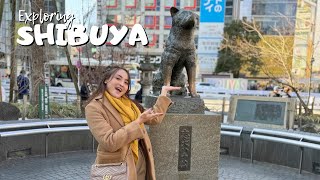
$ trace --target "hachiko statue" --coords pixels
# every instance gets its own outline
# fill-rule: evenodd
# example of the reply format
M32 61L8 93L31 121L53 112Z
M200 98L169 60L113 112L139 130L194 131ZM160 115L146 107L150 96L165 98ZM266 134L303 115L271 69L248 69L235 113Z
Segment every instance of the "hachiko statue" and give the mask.
M180 86L185 87L184 78L182 73L184 66L186 69L189 86L188 87L191 97L199 97L196 93L195 85L196 67L196 59L194 37L194 33L198 17L199 16L190 11L179 10L175 7L171 7L170 11L172 18L172 27L168 38L166 42L164 51L162 54L162 61L160 67L160 73L155 76L153 83L153 90L154 94L158 94L161 88L164 85Z

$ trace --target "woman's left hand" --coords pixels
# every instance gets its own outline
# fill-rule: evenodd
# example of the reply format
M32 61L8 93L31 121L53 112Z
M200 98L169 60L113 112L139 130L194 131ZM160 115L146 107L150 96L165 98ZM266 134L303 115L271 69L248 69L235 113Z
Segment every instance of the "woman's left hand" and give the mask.
M149 108L149 109L145 111L140 115L136 121L140 124L144 123L155 118L159 117L165 113L155 113L152 108Z

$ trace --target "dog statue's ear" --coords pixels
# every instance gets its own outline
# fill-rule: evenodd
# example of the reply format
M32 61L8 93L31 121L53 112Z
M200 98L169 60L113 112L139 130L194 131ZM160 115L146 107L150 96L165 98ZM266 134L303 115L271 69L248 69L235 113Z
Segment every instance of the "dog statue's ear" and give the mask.
M170 9L171 17L172 17L180 10L174 7L171 7Z

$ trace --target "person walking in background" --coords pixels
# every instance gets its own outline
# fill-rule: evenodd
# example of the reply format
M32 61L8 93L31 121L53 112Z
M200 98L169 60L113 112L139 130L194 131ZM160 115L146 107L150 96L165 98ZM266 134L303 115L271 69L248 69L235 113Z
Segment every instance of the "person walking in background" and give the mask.
M83 118L85 115L85 109L84 105L85 103L88 99L91 93L91 91L90 84L88 83L85 82L87 81L84 81L80 88L80 95L81 99L80 103L81 111Z
M89 97L90 93L89 84L85 82L83 82L83 84L81 86L80 91L81 101L86 101Z
M138 102L141 103L142 103L142 97L143 89L141 85L141 89L140 87L139 91L137 91L137 92L134 99Z
M280 87L279 86L275 86L273 89L273 93L272 91L269 96L272 97L281 97L280 92Z
M285 87L283 91L283 93L282 97L285 98L291 98L291 88L289 87Z
M122 162L124 159L127 164L128 180L151 180L155 179L155 173L153 153L149 137L143 124L156 124L161 123L168 108L172 101L166 96L168 91L179 90L180 87L163 86L161 93L153 107L145 111L140 111L141 105L133 101L129 98L130 84L130 77L129 73L126 69L116 66L107 68L102 80L99 84L97 90L92 94L88 100L88 104L85 109L86 119L91 132L99 144L97 150L97 155L95 164L102 164Z
M29 95L29 80L27 76L26 78L26 71L21 69L20 74L17 78L18 92L18 99L23 99L24 94L25 95Z

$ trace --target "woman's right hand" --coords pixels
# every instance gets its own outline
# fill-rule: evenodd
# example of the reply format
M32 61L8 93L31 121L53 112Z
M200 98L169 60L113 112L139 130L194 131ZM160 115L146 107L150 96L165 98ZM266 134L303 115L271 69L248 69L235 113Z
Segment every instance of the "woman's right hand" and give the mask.
M160 116L164 114L165 113L156 113L151 109L153 108L149 108L149 109L145 111L140 115L136 121L140 124L144 123L155 118Z
M181 88L181 87L167 86L162 86L161 95L163 96L167 96L167 93L171 91L180 90Z

